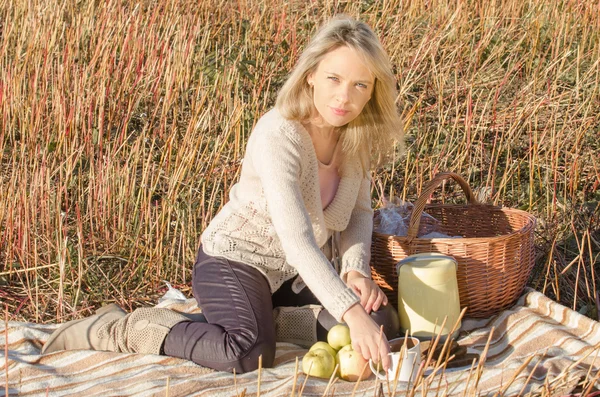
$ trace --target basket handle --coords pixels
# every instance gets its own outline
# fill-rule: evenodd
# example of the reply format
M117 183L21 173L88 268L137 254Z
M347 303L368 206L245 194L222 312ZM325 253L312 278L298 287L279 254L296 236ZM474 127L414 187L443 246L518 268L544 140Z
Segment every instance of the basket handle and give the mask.
M454 179L460 185L468 200L469 204L474 205L478 203L468 183L458 174L450 172L444 172L436 175L426 186L414 205L407 234L409 242L417 236L422 212L423 212L427 201L436 188L438 188L445 180Z

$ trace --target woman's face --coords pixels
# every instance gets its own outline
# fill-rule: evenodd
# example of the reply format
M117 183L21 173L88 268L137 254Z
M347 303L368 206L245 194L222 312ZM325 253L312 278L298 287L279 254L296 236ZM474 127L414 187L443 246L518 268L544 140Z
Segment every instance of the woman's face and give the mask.
M359 115L370 98L373 91L375 78L356 51L346 46L342 46L326 54L318 65L316 70L308 76L307 81L313 88L313 98L315 107L322 119L324 126L340 127L352 121Z

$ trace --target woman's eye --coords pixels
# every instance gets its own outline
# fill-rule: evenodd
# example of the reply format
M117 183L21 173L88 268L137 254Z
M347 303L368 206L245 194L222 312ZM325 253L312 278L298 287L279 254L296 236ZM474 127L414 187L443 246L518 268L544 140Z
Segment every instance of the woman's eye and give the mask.
M336 82L340 80L336 77L334 76L330 76L327 78L333 81L337 81Z
M357 87L365 89L368 87L366 85L361 83L357 83Z

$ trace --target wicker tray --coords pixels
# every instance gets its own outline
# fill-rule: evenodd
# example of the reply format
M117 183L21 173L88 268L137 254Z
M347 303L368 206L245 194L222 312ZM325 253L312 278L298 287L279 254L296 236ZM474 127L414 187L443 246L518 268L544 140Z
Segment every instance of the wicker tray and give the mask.
M373 232L371 255L371 267L373 279L382 289L395 308L398 304L396 263L407 256L418 253L435 252L453 256L458 262L457 276L461 308L468 307L466 315L470 317L488 317L514 304L524 289L534 263L534 238L535 218L524 211L478 203L469 186L457 173L441 173L429 182L415 204L411 217L407 236L397 236ZM459 183L468 200L468 205L425 204L428 199L436 188L446 179L453 179ZM423 210L440 221L441 232L451 236L461 236L464 238L439 238L429 239L417 238L421 216Z

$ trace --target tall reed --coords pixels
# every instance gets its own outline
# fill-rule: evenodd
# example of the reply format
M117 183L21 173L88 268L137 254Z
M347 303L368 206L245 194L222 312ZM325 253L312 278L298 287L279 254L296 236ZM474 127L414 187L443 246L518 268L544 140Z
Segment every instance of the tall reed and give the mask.
M467 178L482 200L528 210L540 218L538 233L539 262L531 284L597 319L600 237L598 225L600 194L600 145L598 141L600 105L600 9L596 1L491 0L346 2L330 1L290 2L237 0L201 2L185 0L123 2L119 1L0 0L0 295L14 318L47 322L81 316L102 303L114 300L127 307L153 302L164 289L161 280L169 280L186 291L200 234L226 200L229 189L238 177L247 139L256 120L273 105L276 93L317 25L340 11L366 21L377 31L392 59L398 82L398 106L404 117L407 136L407 152L374 173L373 206L380 205L384 195L396 195L412 202L435 173L449 169ZM449 186L435 200L460 200L462 195Z

